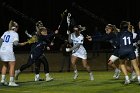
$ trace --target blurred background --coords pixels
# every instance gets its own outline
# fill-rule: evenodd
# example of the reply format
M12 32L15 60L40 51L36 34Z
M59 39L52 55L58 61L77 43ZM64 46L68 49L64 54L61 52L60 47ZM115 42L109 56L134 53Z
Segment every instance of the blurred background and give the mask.
M138 0L104 0L106 1L100 0L93 0L95 1L89 0L1 0L0 3L0 34L1 36L3 32L7 30L8 26L8 24L11 19L17 21L19 24L19 30L18 32L20 37L20 41L22 42L26 40L27 40L27 36L24 33L26 29L29 33L30 33L34 32L35 28L35 24L39 19L43 22L46 27L53 31L56 30L62 19L61 15L66 9L72 14L71 18L73 19L73 23L76 24L81 24L81 25L86 27L87 29L82 33L86 35L89 34L89 35L94 34L97 30L101 33L104 33L104 28L106 24L110 23L115 25L119 28L119 23L123 20L125 20L130 21L133 25L137 27L137 23L139 20L140 13L139 12L139 5ZM60 37L62 37L66 34L67 26L66 19L63 19L60 30ZM55 39L56 43L54 50L58 50L60 46L61 42L59 39ZM85 44L87 49L90 49L91 45L90 47L91 43L85 40ZM19 51L21 49L15 48ZM29 49L30 48L25 48L25 50ZM102 46L104 49L103 45ZM104 45L107 46L109 45ZM107 48L109 47L104 47Z

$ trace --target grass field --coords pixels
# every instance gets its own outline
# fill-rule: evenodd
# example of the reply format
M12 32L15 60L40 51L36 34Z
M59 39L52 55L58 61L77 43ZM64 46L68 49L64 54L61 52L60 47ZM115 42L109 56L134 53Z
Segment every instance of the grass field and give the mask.
M88 73L84 72L79 72L79 76L77 80L73 80L73 73L71 72L68 73L68 72L59 73L55 72L51 72L51 76L54 77L54 80L49 82L42 81L34 82L34 74L32 73L24 73L20 74L19 79L17 82L21 86L17 87L12 87L4 86L0 85L0 93L140 93L140 84L139 86L137 82L132 82L132 83L128 85L124 85L123 82L124 80L123 75L121 76L119 80L115 80L112 78L113 74L113 72L111 71L92 71L94 72L94 76L95 80L90 82ZM41 77L44 78L44 73L41 73Z

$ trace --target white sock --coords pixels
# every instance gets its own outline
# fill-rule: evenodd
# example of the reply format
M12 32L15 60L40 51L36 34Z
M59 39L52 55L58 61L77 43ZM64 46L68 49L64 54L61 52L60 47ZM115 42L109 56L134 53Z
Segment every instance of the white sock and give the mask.
M14 82L14 77L10 77L10 82Z
M75 72L73 73L78 73L77 69L73 71Z
M127 76L125 76L125 80L129 80L129 77Z
M5 80L6 76L7 75L1 75L1 80Z

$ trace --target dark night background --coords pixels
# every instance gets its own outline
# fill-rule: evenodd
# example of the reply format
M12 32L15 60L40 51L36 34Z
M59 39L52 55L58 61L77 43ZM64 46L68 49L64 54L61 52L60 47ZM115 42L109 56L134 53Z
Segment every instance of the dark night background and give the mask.
M8 24L11 19L15 20L19 25L19 31L18 31L20 38L20 42L26 41L28 38L24 33L25 30L28 30L29 33L32 33L35 29L35 24L38 20L42 20L45 26L52 30L53 31L57 28L61 20L61 12L62 14L65 9L68 9L70 13L71 11L72 17L75 21L75 24L80 24L84 26L86 26L87 30L82 33L85 35L94 33L95 26L99 28L97 29L102 33L104 32L104 28L106 24L110 23L115 25L119 28L119 23L123 20L125 20L130 21L137 29L137 24L139 20L140 13L139 12L139 1L137 0L1 0L0 3L0 35L2 35L4 31L8 30ZM66 26L66 20L63 20L60 30L61 37L65 36L67 27ZM62 42L58 39L55 40L56 43L54 49L55 50L57 50ZM87 49L91 49L89 48L91 44L91 43L85 40L86 44L85 45ZM22 48L16 49L19 50L26 50L27 46ZM105 44L103 45L107 46L109 45Z

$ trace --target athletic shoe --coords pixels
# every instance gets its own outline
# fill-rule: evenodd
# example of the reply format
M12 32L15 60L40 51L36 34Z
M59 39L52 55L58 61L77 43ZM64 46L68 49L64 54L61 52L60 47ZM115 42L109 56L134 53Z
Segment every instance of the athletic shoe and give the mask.
M74 73L74 75L73 79L77 79L78 75L78 73Z
M125 83L123 84L127 85L130 84L130 80L125 80Z
M1 84L5 86L9 85L8 84L5 80L1 80Z
M13 87L20 86L14 82L9 82L9 85L7 86L15 86Z
M115 79L119 79L121 71L122 70L118 70L117 74L115 78Z
M93 76L90 76L90 79L91 81L95 79L94 78Z
M34 81L44 81L44 79L42 79L35 75L35 77Z
M140 85L140 80L138 80L138 84Z
M137 76L135 72L133 71L131 75L131 79L129 80L134 81L135 80Z
M20 70L15 70L15 80L18 80L18 75L19 77Z
M48 76L46 78L47 83L48 81L52 81L54 79L52 77Z
M34 78L35 81L39 81L39 77L35 76L35 80Z
M91 81L94 80L93 74L91 72L90 74L90 79Z
M119 79L121 71L122 70L117 69L116 71L115 69L115 72L113 76L114 77L112 78Z

